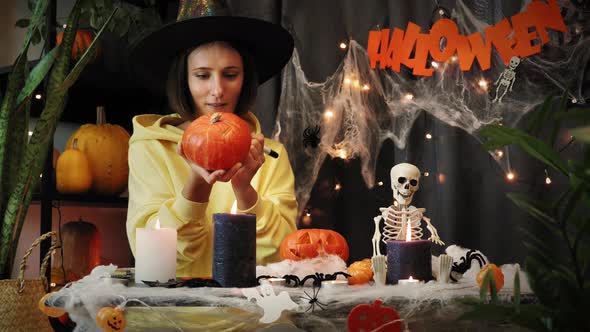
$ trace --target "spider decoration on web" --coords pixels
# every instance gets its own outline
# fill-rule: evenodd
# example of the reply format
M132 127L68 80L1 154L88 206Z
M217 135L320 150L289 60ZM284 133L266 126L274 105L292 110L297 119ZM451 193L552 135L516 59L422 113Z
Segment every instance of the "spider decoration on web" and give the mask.
M306 128L303 132L303 146L306 147L310 146L313 148L317 148L320 142L321 142L320 133L321 128L319 125L315 125L317 126L311 127L311 126Z
M321 288L314 285L312 289L312 295L308 294L305 290L304 292L305 296L301 296L300 299L305 299L308 303L310 305L308 309L305 312L307 313L310 309L313 313L315 310L316 304L320 309L324 310L324 306L326 306L327 305L323 303L318 300L318 295Z
M304 286L306 281L312 279L313 281L313 287L321 287L321 285L322 281L331 280L336 280L337 276L340 275L344 276L344 277L348 278L352 275L350 275L344 272L336 272L332 274L329 274L317 273L310 275L308 275L301 280L301 286Z
M451 269L450 279L454 282L456 282L461 278L463 274L471 268L472 261L476 260L481 268L487 263L484 257L477 251L472 249L467 252L466 255L460 258L461 263L454 262Z

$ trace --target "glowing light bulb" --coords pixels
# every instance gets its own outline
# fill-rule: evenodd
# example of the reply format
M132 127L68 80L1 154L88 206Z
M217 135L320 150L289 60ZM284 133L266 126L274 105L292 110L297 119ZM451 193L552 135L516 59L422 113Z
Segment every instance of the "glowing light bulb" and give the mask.
M28 133L29 136L32 136L33 133L34 132L29 130Z
M432 139L432 135L429 133L428 132L425 136L425 138L429 140Z
M575 104L577 103L577 99L575 98L576 97L572 98L571 102Z
M326 119L330 119L333 118L334 114L333 111L328 109L324 112L324 116Z
M545 180L545 183L548 184L548 185L552 183L551 179L549 179L551 178L547 176Z
M432 60L431 65L432 67L436 69L437 67L438 69L439 65L437 62L433 61Z
M63 27L65 30L67 28L67 24L63 24L62 28Z
M309 211L308 213L307 211L306 216L310 217L311 215Z
M361 87L360 86L360 84L359 80L355 80L352 82L354 87L357 88Z
M340 183L336 183L334 187L334 190L339 191L341 189L341 185Z
M342 149L339 149L338 152L339 157L342 159L347 159L347 154L346 150Z
M408 93L404 95L404 99L408 101L410 101L414 98L413 94L409 93Z
M429 176L429 172L424 172L424 176L427 177Z
M383 186L383 182L381 181L380 181L376 184L379 186Z
M368 84L364 84L362 88L362 90L367 91L370 89L369 85Z
M38 101L39 100L42 98L42 95L40 94L36 94L35 97Z
M515 178L515 174L511 171L506 174L506 178L510 181L513 181Z
M482 89L487 90L488 86L488 82L486 80L482 79L480 79L478 83L478 84Z
M503 155L503 151L499 150L498 149L495 153L495 155L499 158L501 158Z
M444 16L445 13L443 9L439 9L439 11L438 12L440 16Z
M344 81L345 84L348 85L352 82L351 81L350 78L345 78Z
M343 50L347 48L347 44L343 42L342 41L339 45L340 49L344 49Z
M458 60L457 56L453 55L451 58L451 60L452 62L456 62Z

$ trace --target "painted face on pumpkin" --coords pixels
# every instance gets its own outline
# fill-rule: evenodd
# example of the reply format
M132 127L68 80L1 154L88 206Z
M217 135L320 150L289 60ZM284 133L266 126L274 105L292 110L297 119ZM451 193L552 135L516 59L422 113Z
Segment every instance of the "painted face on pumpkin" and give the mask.
M233 113L237 105L242 89L244 78L244 72L242 59L238 51L225 42L214 42L199 46L188 55L187 62L188 85L196 111L196 116L206 115L212 112L228 112Z
M119 331L123 330L126 324L125 323L125 318L120 310L113 310L110 316L108 317L107 322L107 326L114 331Z

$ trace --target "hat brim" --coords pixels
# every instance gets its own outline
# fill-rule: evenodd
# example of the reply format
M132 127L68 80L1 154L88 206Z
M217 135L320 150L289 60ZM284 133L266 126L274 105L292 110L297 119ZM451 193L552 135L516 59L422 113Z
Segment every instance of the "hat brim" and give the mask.
M166 25L142 39L131 49L130 58L134 74L147 87L156 92L163 93L170 65L175 56L184 50L213 41L223 41L236 42L241 46L247 48L254 58L259 84L263 83L281 71L292 55L294 44L291 34L279 25L258 19L230 16L211 16L185 20Z

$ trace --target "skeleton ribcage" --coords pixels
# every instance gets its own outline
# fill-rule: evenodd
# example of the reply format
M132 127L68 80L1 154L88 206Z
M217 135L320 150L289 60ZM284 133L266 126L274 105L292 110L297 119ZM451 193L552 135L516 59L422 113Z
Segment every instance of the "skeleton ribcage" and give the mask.
M387 218L385 219L385 223L382 235L383 237L382 241L385 242L392 240L405 240L405 230L406 224L403 222L409 222L410 224L412 235L412 240L421 240L423 233L421 226L422 213L418 210L414 210L410 211L406 210L402 211L397 211L390 207L389 206L387 213Z

